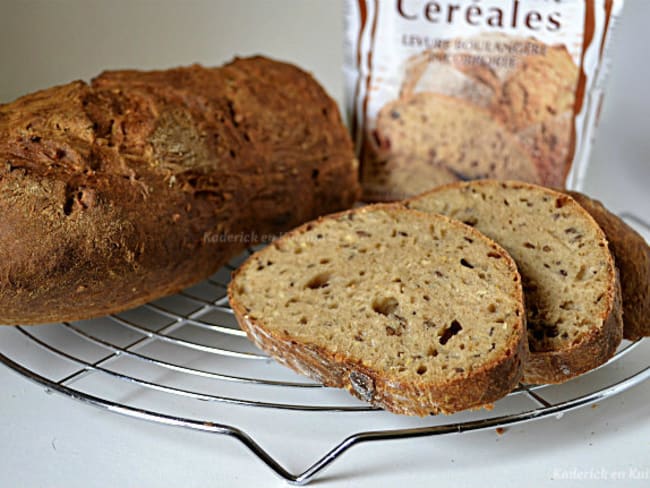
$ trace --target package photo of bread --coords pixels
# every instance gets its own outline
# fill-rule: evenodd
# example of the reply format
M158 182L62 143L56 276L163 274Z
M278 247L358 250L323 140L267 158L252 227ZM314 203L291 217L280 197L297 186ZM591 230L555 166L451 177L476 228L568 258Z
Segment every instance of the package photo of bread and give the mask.
M488 477L510 487L524 476L538 486L551 486L558 480L650 480L646 441L650 433L650 361L650 219L647 99L641 92L650 78L639 41L648 7L619 0L492 0L186 1L85 2L33 0L0 7L0 56L6 75L0 81L0 358L3 478L12 486L250 486L271 483L386 486L408 480L413 486L477 484Z
M602 88L607 71L609 41L617 19L615 2L566 2L560 7L548 2L517 2L508 8L463 2L457 5L437 3L420 5L415 2L379 2L374 9L368 1L365 10L347 12L348 49L357 50L357 59L350 57L347 65L348 102L354 137L361 157L364 198L371 200L393 200L411 196L439 184L482 178L503 178L505 174L514 179L550 186L578 186L588 158L590 141L583 136L595 122L591 112L597 111Z

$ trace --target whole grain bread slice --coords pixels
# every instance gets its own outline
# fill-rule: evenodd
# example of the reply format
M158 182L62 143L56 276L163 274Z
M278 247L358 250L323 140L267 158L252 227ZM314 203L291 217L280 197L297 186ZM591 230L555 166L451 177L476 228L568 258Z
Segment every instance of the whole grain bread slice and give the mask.
M329 386L345 388L357 397L396 413L415 415L446 413L487 406L509 392L518 383L527 352L521 281L514 261L501 247L477 231L446 217L409 210L398 204L365 207L325 217L294 230L250 257L234 274L228 289L230 302L239 323L252 341L280 362Z
M483 180L443 186L405 202L409 208L439 213L461 220L487 235L503 246L516 261L522 277L526 303L530 356L524 370L524 381L528 383L560 383L600 365L613 355L622 338L621 294L618 276L604 233L593 218L569 195L527 183Z
M635 340L645 336L650 336L650 248L645 239L618 217L607 210L602 203L578 192L570 191L568 193L595 219L606 235L620 275L623 305L624 339Z

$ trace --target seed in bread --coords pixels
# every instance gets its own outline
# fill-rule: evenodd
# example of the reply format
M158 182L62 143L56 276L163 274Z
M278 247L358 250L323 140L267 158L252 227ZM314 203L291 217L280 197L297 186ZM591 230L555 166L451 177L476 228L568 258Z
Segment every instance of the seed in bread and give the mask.
M410 208L439 213L461 220L481 231L503 246L516 261L522 276L527 308L527 319L530 356L524 370L524 381L530 383L560 383L600 365L613 355L622 338L622 327L620 287L614 263L603 232L591 216L571 196L545 188L525 183L484 180L444 186L410 200L406 205Z
M454 220L407 209L398 204L370 206L329 216L294 230L249 258L235 273L228 289L231 306L248 337L280 362L329 386L345 388L357 397L397 413L415 415L454 412L488 405L508 393L518 382L527 351L521 282L514 262L502 248L478 232Z

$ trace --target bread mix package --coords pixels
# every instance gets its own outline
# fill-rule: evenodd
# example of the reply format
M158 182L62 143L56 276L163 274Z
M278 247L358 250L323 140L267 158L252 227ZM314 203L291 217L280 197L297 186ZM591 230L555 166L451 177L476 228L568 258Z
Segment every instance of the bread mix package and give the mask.
M345 0L346 37L345 51L346 106L359 160L365 200L382 201L404 198L447 182L485 178L514 179L552 186L580 189L599 112L607 70L607 49L614 25L622 10L623 0Z

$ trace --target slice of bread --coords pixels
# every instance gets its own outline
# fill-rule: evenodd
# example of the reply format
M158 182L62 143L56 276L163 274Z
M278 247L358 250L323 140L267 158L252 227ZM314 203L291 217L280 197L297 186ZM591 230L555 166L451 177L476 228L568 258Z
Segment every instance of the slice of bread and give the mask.
M603 230L609 242L609 247L615 259L620 275L623 304L624 339L635 340L645 336L650 336L650 248L643 237L619 218L610 212L598 201L592 199L578 192L567 192L584 208L589 212Z
M560 383L600 365L613 355L622 337L621 295L618 277L605 235L594 219L571 196L542 187L524 183L484 180L465 183L456 183L441 187L410 200L406 205L410 208L443 214L461 220L486 234L504 247L516 261L522 276L527 308L527 319L530 356L524 370L524 381L528 383Z
M446 217L409 210L398 204L377 204L329 216L300 227L250 257L234 274L228 289L230 303L241 326L252 341L282 363L329 386L345 388L355 396L393 412L421 416L433 413L452 413L463 409L487 406L512 390L520 379L527 348L521 280L514 261L501 247L474 229Z
M536 165L518 143L517 138L491 117L489 113L462 100L432 93L420 93L411 97L387 104L378 114L376 124L379 161L384 160L393 173L418 173L424 182L430 180L429 188L436 186L438 175L451 172L456 180L469 180L481 178L516 178L524 181L537 182L539 177ZM395 194L412 196L417 193L408 188L394 188Z

